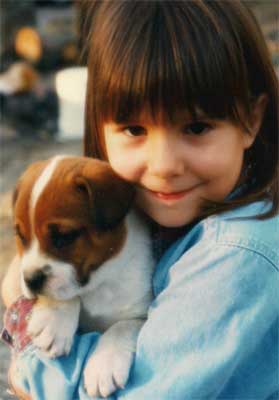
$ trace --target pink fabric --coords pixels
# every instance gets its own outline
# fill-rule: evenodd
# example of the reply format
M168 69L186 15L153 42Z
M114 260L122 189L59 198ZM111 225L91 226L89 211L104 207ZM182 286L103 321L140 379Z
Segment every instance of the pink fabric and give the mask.
M7 309L4 315L4 327L1 333L1 339L8 345L17 353L22 352L28 345L32 343L32 339L27 333L27 327L35 300L28 299L21 297Z

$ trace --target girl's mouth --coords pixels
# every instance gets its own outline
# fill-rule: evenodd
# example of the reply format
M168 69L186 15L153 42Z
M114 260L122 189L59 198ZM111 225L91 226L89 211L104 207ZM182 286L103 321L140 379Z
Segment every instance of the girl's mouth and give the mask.
M186 190L177 192L166 193L162 192L157 192L149 190L149 192L150 194L158 199L165 201L174 201L179 200L185 197L192 189L190 189Z

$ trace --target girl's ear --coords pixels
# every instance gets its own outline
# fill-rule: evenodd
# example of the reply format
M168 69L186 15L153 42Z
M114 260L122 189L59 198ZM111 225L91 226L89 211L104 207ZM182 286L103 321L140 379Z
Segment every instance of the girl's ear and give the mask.
M251 125L252 131L256 137L260 129L264 116L268 99L268 98L267 94L261 94L257 99L253 106L253 107L251 115Z
M251 147L261 127L265 112L267 103L268 101L268 97L265 93L260 95L254 103L249 117L249 131L245 136L245 148L247 148Z

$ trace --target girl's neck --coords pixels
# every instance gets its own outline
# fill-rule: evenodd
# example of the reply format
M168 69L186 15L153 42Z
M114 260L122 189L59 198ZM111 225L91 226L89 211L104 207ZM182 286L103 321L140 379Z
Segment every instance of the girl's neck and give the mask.
M171 228L162 226L157 223L140 210L138 209L139 214L140 213L141 217L145 219L150 228L152 238L154 254L156 259L159 260L162 255L169 246L170 246L177 240L191 230L194 225L198 223L200 219L195 219L192 223L179 227Z

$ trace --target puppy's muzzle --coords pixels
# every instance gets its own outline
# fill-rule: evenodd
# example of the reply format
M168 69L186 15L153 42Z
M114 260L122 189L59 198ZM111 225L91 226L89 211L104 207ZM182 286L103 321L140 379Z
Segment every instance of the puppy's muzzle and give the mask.
M30 290L34 293L39 293L43 288L48 278L49 274L50 267L49 265L45 265L44 267L31 273L25 273L24 276L24 280L29 290Z

